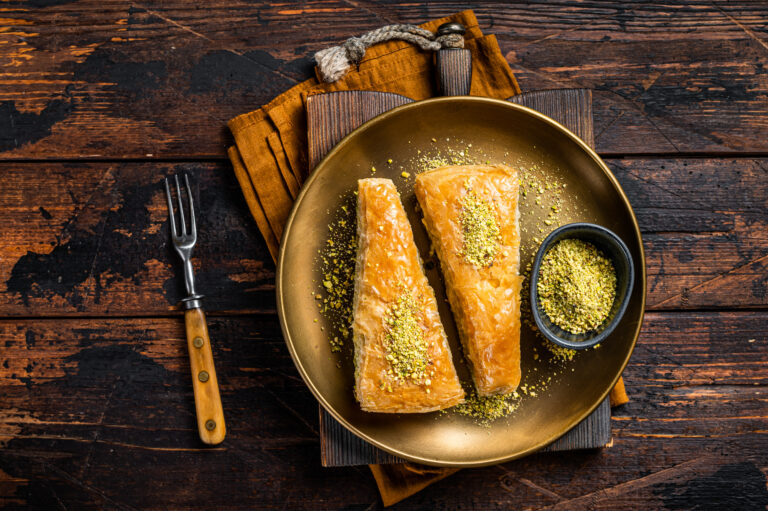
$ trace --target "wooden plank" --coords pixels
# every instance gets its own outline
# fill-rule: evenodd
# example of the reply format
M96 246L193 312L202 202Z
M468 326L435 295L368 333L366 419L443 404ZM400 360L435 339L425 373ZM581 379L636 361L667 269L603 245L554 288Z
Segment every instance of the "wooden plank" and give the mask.
M312 161L316 162L344 136L364 122L393 107L393 103L401 104L408 102L407 98L375 92L351 91L315 96L308 105L309 150ZM570 128L589 143L593 144L592 104L591 91L584 89L560 89L524 94L513 97L510 101L536 109ZM400 463L404 461L370 445L350 432L320 408L321 440L321 459L323 466L340 466L379 463ZM550 451L595 448L604 446L610 442L610 407L607 398L596 411L545 449ZM467 61L459 58L449 63L445 63L442 71L462 75L461 64L467 65ZM459 86L460 79L448 87L455 89Z
M648 276L648 309L657 309L729 307L765 307L768 303L768 239L764 234L768 229L768 160L697 159L651 160L622 159L609 161L609 165L627 193L639 220L645 248Z
M318 406L320 442L320 459L323 467L338 467L359 466L371 464L385 464L404 463L403 459L382 450L356 436L344 427L320 406Z
M167 208L164 197L163 177L187 171L192 179L198 215L199 241L193 253L197 284L208 310L274 310L274 266L252 219L231 169L221 165L196 163L162 164L77 164L11 165L3 168L3 192L0 196L3 221L0 227L0 307L3 315L88 314L146 315L171 313L185 293L180 263L170 243Z
M308 149L312 168L345 136L367 121L397 106L412 102L409 98L394 94L368 91L343 91L319 95L308 98L307 105L308 133ZM323 467L355 466L382 463L404 463L402 459L378 448L353 434L332 417L318 404L321 451L321 463Z
M542 449L542 452L557 452L586 449L595 449L610 446L612 441L611 434L611 412L610 401L607 397L590 415L572 429L559 438L553 443Z
M101 314L126 315L169 314L185 293L179 260L170 243L162 177L188 171L192 179L198 215L199 241L193 253L198 288L205 296L206 310L274 311L274 265L251 217L231 169L224 165L193 163L114 163L68 164L12 164L2 168L0 208L4 212L0 230L0 315Z
M11 3L4 10L0 26L5 44L0 45L4 87L0 94L0 152L3 158L145 158L223 158L230 139L224 127L227 120L266 103L286 89L312 75L311 53L389 23L418 23L464 9L466 4L447 0L425 6L410 2L358 3L356 8L338 0L272 3L213 0L190 8L187 2L134 3L121 0ZM765 51L767 6L761 2L703 4L688 0L664 6L620 2L568 3L555 10L546 4L479 2L472 4L483 30L497 35L502 50L524 90L582 87L595 89L596 142L599 152L616 154L637 153L768 151L768 128L763 121L767 112L768 76L763 72L768 56Z
M350 127L357 127L369 120L395 107L412 102L412 100L398 94L364 91L343 91L312 96L307 99L308 139L308 144L310 168L314 169L323 157L345 136L351 131ZM366 100L373 97L376 100Z
M229 429L228 438L220 448L204 449L197 438L182 318L0 320L0 396L0 508L159 509L198 507L209 509L328 509L377 507L378 495L370 475L362 468L320 469L316 402L296 372L275 317L251 316L234 318L211 316L209 322ZM767 504L764 467L768 465L766 399L768 387L768 312L652 312L647 315L637 349L625 373L630 403L613 411L613 447L599 451L544 453L494 467L463 471L403 502L400 509L457 508L508 509L510 501L522 509L536 509L588 495L608 509L673 508L687 502L710 508L698 499L717 499L723 509L748 509Z
M531 108L552 118L570 130L591 147L595 147L592 102L593 95L591 89L558 89L542 90L521 94L507 99L511 102Z
M200 212L200 242L194 257L198 281L209 311L274 312L274 268L228 164L187 163L0 163L0 209L4 215L0 227L0 316L81 314L138 315L168 314L183 295L183 284L176 276L176 257L169 246L161 177L187 168L195 176ZM712 158L662 159L631 158L607 160L627 193L640 222L647 257L648 305L651 309L734 307L768 307L768 239L762 234L768 230L768 159L716 159Z
M465 49L452 48L437 51L434 60L436 79L436 85L437 95L444 96L453 96L470 95L472 79L472 51Z

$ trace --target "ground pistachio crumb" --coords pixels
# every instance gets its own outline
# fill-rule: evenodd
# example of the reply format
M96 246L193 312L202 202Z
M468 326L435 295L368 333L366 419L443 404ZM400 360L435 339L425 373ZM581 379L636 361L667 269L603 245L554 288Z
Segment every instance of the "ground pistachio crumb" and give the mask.
M421 312L411 291L405 290L390 307L384 320L386 329L385 342L385 356L391 367L394 379L402 381L407 380L414 383L430 385L431 381L428 377L429 361L427 345L419 321Z
M462 255L466 261L477 266L484 267L492 264L501 241L500 229L493 206L489 201L482 198L469 187L460 203L461 209L460 219L463 233L463 242Z
M616 293L616 273L610 260L592 244L578 239L563 239L550 248L542 260L537 287L541 307L550 319L561 328L574 334L578 334L594 330L604 322L610 312Z
M354 276L357 247L354 196L348 196L329 224L329 235L323 248L320 252L322 278L321 283L324 296L318 293L315 297L318 302L319 310L327 320L334 332L328 336L332 352L340 352L346 340L351 340L352 302L354 290Z
M518 403L513 400L514 395L503 395L479 396L475 390L472 390L467 393L466 401L454 407L455 411L462 415L468 416L478 421L479 424L487 426L493 421L500 418L505 417L517 409Z
M520 174L520 199L521 215L528 211L528 216L534 217L529 229L521 226L521 231L533 233L538 232L545 235L568 219L563 215L565 198L562 189L567 186L554 176L543 176L536 165L519 166ZM521 248L521 257L529 261L525 264L521 263L521 272L524 278L521 294L521 321L535 333L551 356L551 360L559 364L565 364L571 362L578 353L576 350L565 348L548 341L537 328L532 316L529 300L530 292L530 278L533 257L537 249L540 238L536 236L524 236ZM545 217L540 213L534 214L534 206L538 211L541 207L547 212ZM541 353L538 358L534 357L537 362L545 360L546 353ZM543 195L538 195L538 188L544 189ZM541 204L535 204L536 197L541 199Z
M544 340L545 344L547 348L552 354L557 361L564 362L572 361L577 352L576 350L557 345L548 340Z

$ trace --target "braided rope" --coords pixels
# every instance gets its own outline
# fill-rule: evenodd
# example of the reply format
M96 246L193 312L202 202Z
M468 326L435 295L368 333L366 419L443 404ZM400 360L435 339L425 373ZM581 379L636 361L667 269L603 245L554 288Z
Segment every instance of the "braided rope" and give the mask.
M432 32L413 25L400 24L385 26L367 33L359 37L352 37L346 40L343 44L319 51L314 55L320 77L325 82L335 82L344 76L351 65L358 65L365 55L366 49L378 43L393 40L402 40L413 44L424 50L436 51L445 48L464 48L464 37L460 34L450 34L438 36Z

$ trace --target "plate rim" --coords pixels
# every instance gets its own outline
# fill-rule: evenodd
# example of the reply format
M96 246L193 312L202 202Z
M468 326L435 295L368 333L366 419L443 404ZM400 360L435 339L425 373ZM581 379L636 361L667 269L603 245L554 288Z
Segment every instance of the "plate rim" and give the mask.
M324 156L303 184L293 204L281 237L276 270L276 306L282 333L292 359L304 382L321 405L331 416L359 438L389 453L408 461L433 466L463 468L488 466L524 457L540 450L563 436L592 413L607 397L621 376L635 349L645 315L647 289L645 255L642 237L637 219L628 197L612 172L595 151L569 129L553 119L533 109L506 100L476 96L450 96L424 99L396 107L365 122L345 136ZM421 108L424 104L459 102L482 103L518 111L548 124L577 144L601 169L629 211L634 233L639 243L640 260L641 310L630 347L616 376L598 400L581 414L561 433L554 437L538 443L522 451L510 455L467 461L433 459L407 453L381 442L359 430L337 412L312 383L297 353L285 318L282 281L287 239L300 206L322 168L360 132L367 130L375 123L379 123L408 109Z

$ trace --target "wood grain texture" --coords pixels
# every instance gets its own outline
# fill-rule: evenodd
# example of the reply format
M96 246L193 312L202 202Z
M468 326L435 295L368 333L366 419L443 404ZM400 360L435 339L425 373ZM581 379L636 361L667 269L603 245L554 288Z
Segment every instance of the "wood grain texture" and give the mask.
M633 159L611 160L609 164L629 197L639 221L644 242L648 273L648 309L671 309L733 307L765 307L768 303L768 240L764 234L768 231L768 159L695 159L661 160L643 162Z
M251 217L231 169L228 165L201 163L70 163L6 164L0 172L0 208L3 212L0 235L0 315L118 314L123 315L168 314L175 310L185 291L177 255L171 245L162 178L181 172L191 173L198 220L199 241L193 255L197 285L206 297L204 303L208 310L274 311L274 265Z
M388 23L417 23L466 8L459 2L331 1L269 3L213 0L204 3L109 0L31 0L5 3L0 21L0 160L0 472L0 509L381 509L371 474L361 467L321 468L317 404L299 377L286 350L274 312L274 269L223 154L230 141L225 121L261 105L312 74L311 55L317 50ZM594 89L595 144L626 190L642 228L648 264L648 311L637 349L624 374L631 401L613 412L613 447L596 451L539 454L495 467L462 471L399 504L396 509L640 509L766 509L768 306L768 190L766 150L768 6L763 2L567 2L473 2L482 30L495 35L523 90L582 87ZM197 435L182 316L173 310L183 290L167 240L160 178L184 169L194 173L202 216L195 266L210 311L209 324L229 429L226 443L204 449Z
M0 320L0 393L3 397L0 426L0 507L48 509L66 508L159 509L194 507L205 509L326 509L381 509L373 482L365 468L320 468L317 404L296 371L273 316L208 317L228 426L227 440L217 448L204 448L197 437L183 318ZM722 508L756 509L768 503L763 470L768 462L766 400L768 385L768 312L652 312L647 315L637 349L624 375L632 401L614 411L613 426L614 446L598 451L544 453L498 466L463 471L404 502L398 509L508 509L511 502L523 509L536 509L592 494L607 509L665 508L676 509L710 508L705 502L722 502ZM190 487L189 481L208 481Z
M354 91L314 96L308 108L309 150L312 161L317 161L344 136L366 121L387 110L409 101L401 96L374 92ZM530 107L551 117L569 128L589 143L593 144L592 103L591 90L565 90L561 89L523 94L509 99L515 103ZM382 451L354 435L332 417L320 406L321 462L326 467L373 464L378 463L403 463L402 459ZM544 450L553 451L597 448L607 445L611 440L609 402L607 398L595 412ZM446 82L445 93L466 94L471 76L471 64L469 52L454 50L443 50L436 56L438 80Z
M357 437L338 422L320 406L318 405L320 446L320 461L323 467L337 467L360 466L371 464L383 464L404 463L402 459L378 448L368 442Z
M591 89L580 89L557 89L528 92L509 98L508 101L525 106L544 114L560 123L579 137L594 150L595 146L593 112L593 95Z
M340 467L373 464L404 463L404 460L379 449L355 436L342 426L320 406L319 411L319 424L321 455L321 462L324 467ZM541 452L557 452L596 448L606 446L611 443L611 411L609 400L605 400L590 416L552 444L542 449Z
M190 361L191 375L195 404L198 433L202 442L211 445L218 445L223 441L226 435L226 426L212 351L211 342L204 311L200 308L185 310L184 315L188 353Z
M130 162L0 163L0 209L4 214L0 227L0 315L168 315L184 295L183 281L175 272L177 261L170 244L161 178L183 170L194 175L200 240L193 257L197 281L209 312L274 313L274 265L251 217L228 163L142 163ZM768 227L768 158L627 158L606 160L628 196L640 223L647 259L649 309L760 308L768 307L768 240L763 234Z
M109 157L120 158L223 158L229 137L224 124L233 117L264 104L289 87L311 76L313 52L389 23L418 23L462 10L468 4L454 1L432 2L428 5L398 1L345 3L337 0L274 3L214 0L191 7L182 1L132 3L124 0L36 1L10 3L4 10L0 26L6 44L0 45L0 61L6 62L0 94L0 153L5 158ZM687 0L663 6L649 2L561 2L555 9L545 3L511 2L478 2L471 4L484 31L495 34L523 90L582 87L595 89L596 142L600 153L767 152L768 129L763 121L767 110L768 76L763 71L768 59L766 51L768 6L761 2L698 2Z
M470 95L472 72L472 55L471 51L464 49L444 49L435 53L435 71L437 83L436 89L441 96L453 96Z
M413 101L399 94L365 91L341 91L311 96L307 100L308 145L310 168L314 169L321 160L339 141L356 127L373 118L396 107Z

